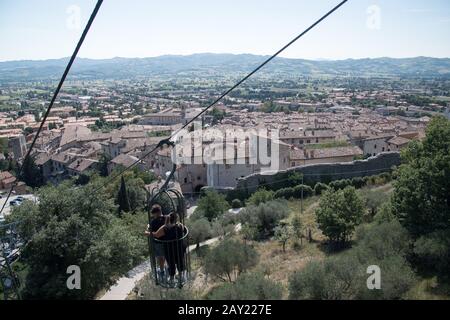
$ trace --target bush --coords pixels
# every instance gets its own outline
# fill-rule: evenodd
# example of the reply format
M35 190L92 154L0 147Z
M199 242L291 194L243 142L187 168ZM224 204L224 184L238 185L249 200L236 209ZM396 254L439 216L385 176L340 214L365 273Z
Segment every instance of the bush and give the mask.
M377 185L378 179L377 181L377 176L369 176L367 179L367 180L366 184L369 185Z
M274 197L276 199L284 198L285 199L290 199L294 197L294 189L290 187L286 188L284 188L280 189L275 192Z
M272 280L265 278L261 273L254 273L250 274L246 273L238 277L235 283L226 283L212 290L208 295L208 299L215 300L278 300L282 298L282 289L281 285Z
M358 189L362 188L366 184L365 180L361 177L355 177L351 179L351 185Z
M255 249L252 247L239 241L227 239L218 244L217 246L211 249L205 258L205 270L207 274L210 274L222 280L231 282L238 277L239 274L256 265L258 261L258 255Z
M370 218L372 219L375 215L378 210L379 207L388 200L388 196L385 192L378 190L364 190L363 195L366 206L369 210Z
M238 199L234 199L232 202L232 207L233 209L237 209L242 207L242 202Z
M282 245L282 249L284 253L285 252L285 248L287 243L292 236L294 235L292 226L285 224L280 224L279 226L275 227L274 232L274 238Z
M305 198L310 196L313 195L313 189L310 187L306 185L298 185L294 187L284 188L276 191L273 198L277 199L281 198L288 199L294 198L295 199L300 199L301 197L302 191L303 189L303 197Z
M341 180L337 180L330 182L329 187L330 187L335 190L341 190L347 187L352 185L351 180L347 179L343 179Z
M238 186L239 188L228 190L226 193L226 199L228 202L232 202L234 199L238 199L242 202L244 202L250 195L250 194L247 188L243 188L242 186Z
M392 180L392 176L391 173L387 172L384 172L378 175L379 184L385 184L391 181Z
M376 260L378 261L390 256L404 256L407 254L410 243L410 239L405 229L400 225L398 221L394 221L386 223L365 225L358 228L356 232L356 237L357 245L355 249L360 260L364 262L368 262Z
M252 231L254 236L253 240L260 240L270 238L274 233L274 228L278 225L280 221L288 216L289 210L286 202L282 200L276 200L257 206L251 205L242 210L241 221L244 226L248 225Z
M313 190L310 186L306 185L300 185L302 184L295 186L293 189L294 194L294 198L300 199L301 197L302 189L303 191L303 197L308 197L313 195Z
M327 184L319 182L314 186L314 191L315 195L321 195L323 191L327 190L329 188Z
M295 272L289 277L289 296L293 299L399 299L414 285L415 281L414 273L405 258L409 244L409 239L406 230L398 223L374 224L359 228L357 234L358 243L356 247L339 256L330 258L320 261L313 261L307 264L303 270ZM378 265L381 270L381 290L368 290L366 283L368 277L367 270L368 265Z
M374 221L377 223L390 222L396 219L392 211L391 201L388 201L384 203L378 208L376 215L374 217Z
M338 258L329 258L324 261L314 261L307 263L303 270L295 272L289 277L289 299L296 299L333 300L348 299L356 298L358 283L362 281L361 276L366 274L358 263L355 263L355 258L340 257Z
M196 244L197 246L202 242L209 238L211 235L211 223L205 218L201 218L192 221L189 219L187 224L189 229L189 240L191 244Z
M440 230L419 238L414 243L414 247L413 251L416 256L417 261L420 267L426 270L435 272L444 277L449 278L448 270L450 270L450 230Z
M274 199L274 193L275 192L264 189L260 189L253 193L247 201L248 204L256 205L256 206L262 203L264 203L270 201Z

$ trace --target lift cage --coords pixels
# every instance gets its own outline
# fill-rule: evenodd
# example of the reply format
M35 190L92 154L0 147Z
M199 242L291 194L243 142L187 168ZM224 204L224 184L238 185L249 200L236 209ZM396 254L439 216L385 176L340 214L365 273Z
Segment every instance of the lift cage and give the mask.
M175 228L175 239L171 240L163 240L155 238L150 234L148 241L151 270L151 280L157 285L167 288L181 288L189 281L191 276L189 244L189 229L185 226L186 210L186 205L185 200L181 192L175 188L170 186L170 180L173 178L176 168L175 164L170 174L164 183L160 188L156 187L151 190L149 194L148 207L148 221L150 226L151 218L151 208L156 204L160 205L164 216L166 216L171 213L176 213L178 217L178 221L182 226L181 230ZM162 271L158 264L155 247L159 245L164 250L165 267Z

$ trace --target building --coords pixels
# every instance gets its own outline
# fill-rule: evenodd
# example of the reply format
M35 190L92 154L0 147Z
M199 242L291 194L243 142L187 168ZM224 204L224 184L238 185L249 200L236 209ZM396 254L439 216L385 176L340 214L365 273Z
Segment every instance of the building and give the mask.
M329 130L308 130L296 131L292 130L290 131L285 131L280 133L280 141L286 144L292 145L301 148L306 145L313 144L317 144L334 141L336 137L336 135L333 131Z
M152 113L145 115L140 119L138 124L145 125L169 125L178 124L183 122L183 113L180 111L173 108L168 108L156 113Z
M393 138L395 136L391 135L375 135L365 139L363 142L363 149L364 155L369 156L374 156L382 152L386 152L391 151L390 149L387 141Z
M387 151L399 151L407 146L411 140L410 139L399 136L397 136L387 141L388 149Z
M207 167L201 156L197 158L192 157L187 161L181 161L177 164L176 175L176 179L183 193L188 194L199 192L201 188L207 185ZM153 169L156 175L160 177L165 177L167 173L173 169L172 152L172 148L166 148L162 150L159 150L154 158L154 162Z
M10 189L14 183L17 179L11 173L7 171L2 171L4 172L0 172L0 189L3 190Z
M290 166L293 167L312 164L323 163L332 163L349 162L353 161L355 157L359 157L363 155L363 151L359 147L355 146L348 146L344 147L339 147L316 149L292 149L290 152Z
M290 146L280 141L272 141L267 137L257 136L257 148L267 143L267 156L272 163L265 165L266 159L261 159L259 150L256 149L252 150L253 146L239 146L246 149L245 154L241 154L237 151L239 147L235 146L233 155L225 152L221 156L213 158L212 163L207 164L207 178L208 186L219 189L232 187L236 186L239 179L255 173L260 173L273 174L280 170L286 170L289 166L289 156ZM272 151L271 146L275 146L278 151L278 155L275 166L273 167Z
M27 150L25 136L23 135L19 135L14 137L10 137L8 140L8 146L9 150L11 150L14 156L14 159L18 160L23 158L26 154Z
M78 159L74 161L67 167L69 176L76 176L85 174L90 170L94 170L98 169L98 166L99 162L95 160L89 159Z
M124 154L119 154L119 155L111 160L108 164L108 174L111 174L116 168L121 167L128 167L139 161L139 158L130 155Z

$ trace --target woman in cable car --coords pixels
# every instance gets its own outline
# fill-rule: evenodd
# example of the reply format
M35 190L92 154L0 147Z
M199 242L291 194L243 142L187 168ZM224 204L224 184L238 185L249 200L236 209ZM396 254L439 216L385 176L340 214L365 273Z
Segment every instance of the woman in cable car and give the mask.
M178 216L174 211L166 217L166 223L155 232L152 233L154 238L164 238L164 252L169 271L169 283L173 285L176 270L178 270L180 277L185 269L185 254L186 246L183 240L182 241L186 229L182 224L178 222Z

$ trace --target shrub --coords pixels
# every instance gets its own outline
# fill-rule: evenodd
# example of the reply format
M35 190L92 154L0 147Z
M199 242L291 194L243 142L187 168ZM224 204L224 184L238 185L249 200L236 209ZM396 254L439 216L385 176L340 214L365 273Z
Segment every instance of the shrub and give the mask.
M303 197L308 197L312 195L313 195L313 189L310 187L306 185L298 185L294 187L284 188L276 191L274 195L274 198L278 199L280 198L289 199L293 198L297 199L301 198L302 191L303 189Z
M188 223L189 233L189 239L191 244L196 244L197 246L202 242L209 238L211 235L211 223L205 218L202 218L191 221L189 218L187 225Z
M234 199L232 202L232 207L233 209L237 209L242 207L242 202L238 199Z
M366 206L369 210L370 217L373 218L375 215L379 207L388 200L388 196L385 192L378 190L364 190L363 195Z
M358 243L356 247L341 255L320 261L313 261L308 263L303 270L295 272L289 277L289 298L294 299L400 299L414 285L415 281L414 273L405 258L409 244L409 240L406 230L396 223L373 224L359 228L357 234ZM366 285L367 277L367 269L368 265L378 265L381 270L381 290L369 290Z
M317 195L321 195L323 191L327 190L329 188L327 184L319 182L314 186L314 193Z
M448 279L450 267L450 229L445 230L440 230L419 238L414 243L414 254L416 255L419 266L424 269L429 271L431 270Z
M347 179L341 179L343 180L338 180L332 181L329 185L329 187L333 188L335 190L340 190L352 185L351 182L351 180Z
M274 230L281 220L287 217L289 210L286 202L281 200L276 200L257 206L251 205L242 210L241 221L244 226L247 225L252 229L254 237L253 239L256 240L266 239L273 236Z
M355 258L340 257L338 258L329 258L323 261L312 261L308 263L303 270L295 272L289 277L289 298L292 299L336 300L343 299L351 299L355 297L358 291L356 288L358 284L362 280L360 275L365 275L360 265L355 262Z
M285 248L287 243L292 236L294 235L292 226L285 224L280 224L279 226L275 227L274 232L274 238L282 245L282 249L284 253L285 252Z
M392 176L391 173L387 172L384 172L378 175L378 176L380 183L381 184L385 184L392 180Z
M366 183L362 177L355 177L351 179L351 185L358 189L363 187L364 185L365 187L365 183Z
M377 223L390 222L396 219L392 211L391 201L388 201L384 203L378 208L376 215L374 217L374 221Z
M303 197L308 197L313 195L313 190L310 186L306 185L300 185L302 184L298 185L293 188L294 198L298 198L297 199L301 198L301 195L303 189Z
M239 241L227 239L218 244L217 246L211 249L205 258L205 270L207 274L210 274L222 280L232 282L241 273L256 265L258 261L258 255L255 249L252 247Z
M405 229L400 225L398 221L394 221L385 223L365 225L358 228L356 234L357 247L355 249L360 260L364 262L368 262L376 260L381 260L387 257L397 255L402 256L406 256L410 243L410 239Z
M274 193L275 192L264 189L260 189L253 193L247 201L248 204L258 205L262 203L264 203L270 201L274 199Z
M280 189L275 192L274 197L276 199L284 198L285 199L290 199L294 197L294 189L290 187L286 188L284 188Z
M215 300L278 300L282 298L282 288L280 284L266 278L261 273L252 273L250 274L246 273L238 277L235 283L226 283L212 290L208 295L208 299Z

